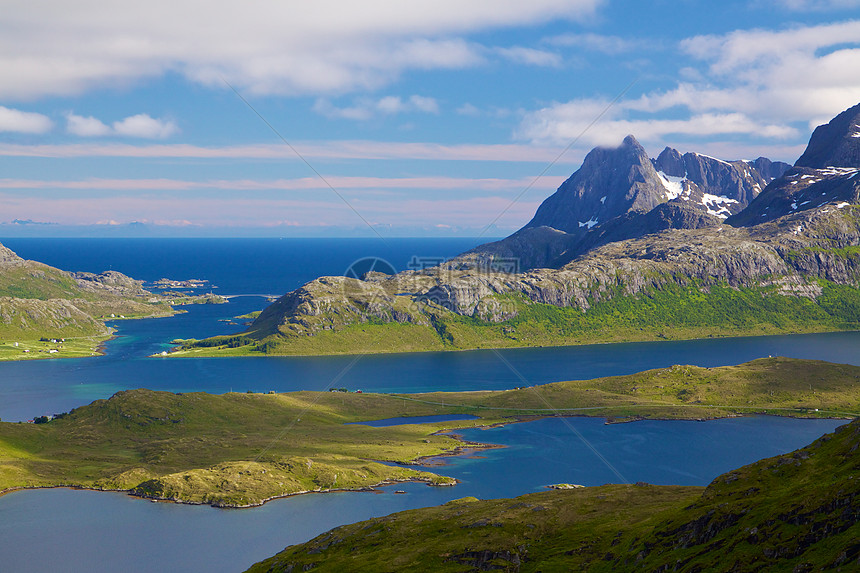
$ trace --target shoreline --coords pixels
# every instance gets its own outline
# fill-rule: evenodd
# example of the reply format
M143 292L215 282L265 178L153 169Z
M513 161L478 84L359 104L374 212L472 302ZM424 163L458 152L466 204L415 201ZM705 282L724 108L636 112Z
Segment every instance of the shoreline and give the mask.
M557 344L545 344L476 347L470 348L446 348L403 351L370 350L363 352L290 353L279 354L247 351L247 353L229 353L229 349L221 349L214 351L210 348L199 348L200 352L175 350L169 351L166 357L183 358L258 358L313 357L383 355L402 355L421 354L437 352L441 353L510 350L525 350L541 348L556 348L624 344L679 342L724 339L758 338L770 336L794 336L835 333L860 332L857 328L825 328L821 329L799 330L780 332L770 332L755 334L747 332L735 334L730 333L678 338L648 337L635 339L612 341L591 341L574 343L564 342ZM150 357L162 356L157 354ZM238 332L235 336L242 335Z
M484 430L502 427L510 424L525 423L544 419L577 417L582 418L605 418L605 425L643 421L691 421L706 422L712 420L758 416L769 416L799 419L809 419L852 420L846 417L786 416L776 414L751 413L709 418L645 418L639 417L614 421L604 416L572 415L555 415L517 416L510 419L471 426L439 430L431 435L446 435L462 443L448 452L427 456L420 456L406 462L388 462L373 460L379 463L392 464L400 467L419 466L430 468L439 468L448 465L445 458L468 457L481 458L475 454L485 451L510 447L503 444L488 444L467 440L456 431L467 429L479 429ZM219 509L248 509L262 506L271 501L301 495L346 492L372 492L378 488L404 483L423 483L429 487L454 487L461 482L455 477L451 483L432 483L431 478L411 478L384 480L370 485L353 488L342 488L307 490L287 493L266 498L256 503L238 505L155 497L136 494L130 489L115 489L85 486L77 484L66 484L31 486L15 486L0 490L0 497L19 491L46 489L65 489L100 492L123 493L131 497L156 503L173 503L183 505L206 505Z

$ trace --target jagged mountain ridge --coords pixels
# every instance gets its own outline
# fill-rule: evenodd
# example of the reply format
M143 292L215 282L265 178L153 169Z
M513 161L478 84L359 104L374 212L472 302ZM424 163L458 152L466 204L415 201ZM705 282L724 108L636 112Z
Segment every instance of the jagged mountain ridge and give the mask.
M792 168L767 186L767 191L754 199L747 208L727 220L729 224L737 226L750 226L777 219L792 213L818 208L828 204L834 204L843 208L858 202L858 188L860 169L860 103L837 116L827 124L816 128L811 137L808 147Z
M518 259L522 270L541 267L558 268L585 252L604 244L670 229L693 229L719 225L723 219L741 212L768 184L792 166L761 157L753 161L725 161L696 153L681 154L668 146L653 160L631 134L616 148L596 148L587 155L580 168L541 204L532 220L521 229L506 239L477 247L460 258L465 262L471 260L479 264L498 258ZM535 231L542 228L563 232Z
M483 246L432 269L356 279L323 277L287 294L264 311L245 334L252 339L277 345L327 332L344 332L356 324L373 330L389 323L424 327L445 348L482 347L488 331L469 331L458 347L457 336L469 329L455 317L469 317L483 324L511 324L497 331L494 344L522 343L511 321L521 316L545 316L528 305L589 310L601 303L621 297L633 301L687 289L685 297L709 296L713 288L754 289L754 298L733 300L725 309L707 308L715 323L730 318L738 305L753 308L768 300L756 313L779 307L798 316L809 311L798 325L824 314L845 327L860 321L860 205L858 199L860 163L852 167L795 167L768 183L747 208L724 220L708 213L705 203L666 194L661 178L677 177L681 189L704 193L729 180L739 203L754 194L764 180L759 169L772 178L783 166L761 158L755 161L724 162L699 155L665 151L652 162L631 136L618 150L596 149L578 172L541 206L531 223L505 240ZM554 315L537 321L557 329L559 336L549 338L529 333L533 344L574 343L563 334L577 315ZM596 207L615 208L616 216L587 230L578 224ZM608 191L579 185L593 176L620 186L622 194L610 201ZM805 300L816 306L822 294L829 303L847 295L844 306L829 306L830 310L774 299ZM512 257L523 263L518 274L493 265L501 258ZM622 157L614 173L598 173L597 164ZM821 199L801 204L801 193L815 191ZM372 343L383 351L391 351L385 335ZM669 325L677 318L670 313L653 319ZM656 170L655 166L680 175L682 168L687 179ZM542 224L549 222L568 228L570 232ZM559 204L556 220L548 208ZM360 342L350 351L366 351ZM665 304L685 304L681 297ZM839 284L850 290L835 294ZM573 196L573 206L560 204ZM761 320L754 313L744 321ZM775 324L783 322L777 310Z

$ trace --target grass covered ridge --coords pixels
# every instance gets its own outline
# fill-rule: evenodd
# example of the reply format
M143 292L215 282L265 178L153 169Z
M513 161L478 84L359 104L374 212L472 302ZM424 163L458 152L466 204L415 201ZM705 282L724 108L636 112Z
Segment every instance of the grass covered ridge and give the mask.
M772 357L732 367L710 368L678 366L631 375L551 384L507 391L406 394L399 395L301 391L284 394L176 394L143 390L123 391L44 424L0 423L0 489L65 485L122 490L161 499L226 506L250 506L274 497L309 491L365 488L385 481L417 479L445 485L453 480L412 468L383 465L370 460L409 463L419 458L453 452L463 443L438 431L560 414L602 416L618 419L655 418L701 419L757 412L796 416L860 417L860 367ZM377 428L352 422L398 417L464 413L479 416L478 420L417 424Z
M819 279L812 287L821 291L816 299L784 294L780 286L732 287L725 285L702 286L696 283L684 286L671 282L659 288L651 287L638 294L606 293L598 300L591 300L588 310L534 302L521 294L490 295L483 300L482 305L514 309L517 316L501 322L493 322L425 304L407 311L405 297L396 297L394 308L411 317L408 322L385 321L335 309L312 317L302 317L310 326L305 329L257 329L242 335L185 342L172 356L231 356L310 355L401 352L568 345L611 342L619 342L851 330L860 328L860 289ZM333 325L322 329L312 330L315 323Z

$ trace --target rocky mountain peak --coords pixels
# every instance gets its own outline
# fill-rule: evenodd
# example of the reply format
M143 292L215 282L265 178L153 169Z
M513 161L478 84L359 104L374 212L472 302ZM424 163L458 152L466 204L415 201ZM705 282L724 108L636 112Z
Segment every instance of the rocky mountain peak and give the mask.
M1 244L0 245L0 265L9 264L18 264L23 263L23 259L22 259L14 252Z
M830 122L815 129L803 154L792 167L770 183L760 195L742 212L730 218L727 223L737 226L752 226L771 221L803 211L825 208L829 205L838 210L857 203L860 199L860 103L834 117Z
M586 155L581 168L560 186L556 193L543 202L532 219L524 228L547 226L569 233L583 234L594 226L632 210L649 211L664 200L663 196L665 192L655 171L646 151L632 135L628 135L617 148L597 147Z
M656 169L669 176L676 177L686 177L687 172L682 155L676 150L667 146L658 156L654 163Z
M860 103L833 118L829 123L817 127L812 134L807 148L795 164L795 167L806 167L816 169L822 169L828 167L860 168Z

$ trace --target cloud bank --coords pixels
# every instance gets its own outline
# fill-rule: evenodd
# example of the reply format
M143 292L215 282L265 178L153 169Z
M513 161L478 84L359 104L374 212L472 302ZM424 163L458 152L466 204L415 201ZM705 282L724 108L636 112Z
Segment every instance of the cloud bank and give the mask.
M610 107L608 99L588 98L554 103L526 114L517 131L518 138L545 144L564 144L581 135L583 143L595 145L617 144L627 134L632 133L645 142L712 136L735 138L744 137L763 143L806 137L807 131L860 101L860 61L860 20L812 26L798 26L783 30L742 30L723 35L707 35L688 38L680 42L679 49L697 63L697 69L687 69L687 78L670 90L648 92L637 98L625 98ZM576 44L591 44L603 50L616 49L613 42L603 45L593 37L574 37ZM609 106L602 120L590 130L586 127Z
M101 0L78 0L73 5L59 0L6 0L0 30L0 69L4 69L4 80L0 85L0 98L23 98L75 94L106 85L121 85L170 72L176 72L194 81L221 86L223 77L241 89L260 94L339 94L359 89L378 89L408 70L461 69L483 62L486 50L461 38L468 33L516 26L535 25L557 19L578 20L591 17L603 0L472 0L468 1L434 0L345 2L330 0L300 3L253 0L242 2L218 0L202 3L191 0L153 0L149 2L117 2L107 5ZM544 65L549 61L541 54L515 51L508 56Z

